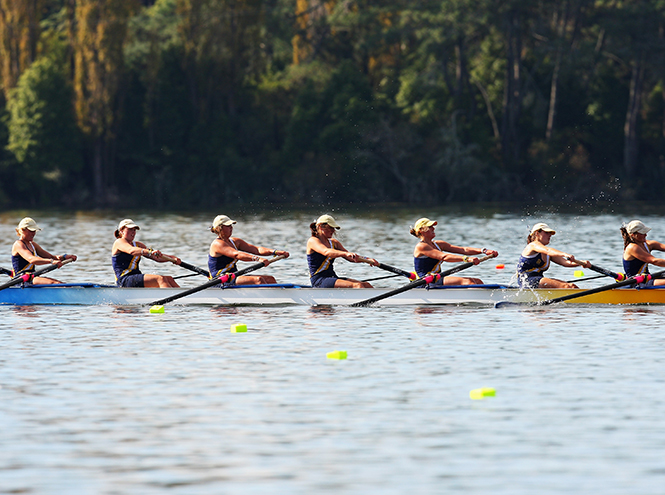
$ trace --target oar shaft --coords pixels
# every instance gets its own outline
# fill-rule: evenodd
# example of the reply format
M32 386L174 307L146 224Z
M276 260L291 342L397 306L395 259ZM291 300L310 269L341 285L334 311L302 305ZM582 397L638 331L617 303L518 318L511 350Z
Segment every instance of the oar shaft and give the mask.
M209 272L206 270L196 266L190 264L182 260L178 264L178 258L170 255L162 254L162 258L163 258L181 267L206 277L207 279L209 276Z
M601 274L612 278L618 281L622 281L626 279L625 275L620 273L616 273L598 266L591 264L589 268L594 271Z
M180 266L186 269L207 277L209 276L209 272L206 270L196 266L190 264L183 261L182 260L179 266Z
M413 272L408 272L399 268L384 264L385 263L379 263L378 268L391 272L395 274L403 276L411 280L417 279L417 275Z
M590 263L589 268L591 270L601 274L612 278L618 281L626 280L626 275L620 273L616 273L612 271L606 269ZM583 263L577 260L573 261L573 262L579 266L583 266ZM569 261L572 261L569 257L564 258Z
M359 261L367 263L377 267L383 270L388 271L395 274L403 276L411 280L414 280L418 278L416 273L412 272L408 272L399 268L379 262L378 265L374 265L372 261L368 258L360 256Z

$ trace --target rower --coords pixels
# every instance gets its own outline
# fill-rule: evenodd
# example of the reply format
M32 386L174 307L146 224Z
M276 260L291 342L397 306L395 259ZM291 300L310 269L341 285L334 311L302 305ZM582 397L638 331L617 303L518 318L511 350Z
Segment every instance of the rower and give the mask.
M270 263L266 256L280 256L289 257L289 253L283 250L271 249L266 247L253 245L237 237L232 237L233 227L237 222L226 215L217 215L209 230L218 237L211 243L209 251L208 264L211 278L218 277L227 273L235 273L237 269L236 265L238 261L246 261L261 262L266 266ZM234 283L240 285L276 284L275 277L268 275L246 275L235 278Z
M569 289L578 288L575 284L556 279L544 277L543 273L550 267L550 260L564 267L573 267L582 266L590 269L591 263L587 260L578 260L572 255L547 246L556 232L544 223L536 223L532 228L527 238L527 245L522 252L517 265L517 279L520 287L533 288L564 288Z
M116 284L120 287L150 287L175 288L180 287L172 276L166 276L151 274L143 274L139 269L140 259L144 257L160 263L169 262L180 264L179 258L165 254L158 250L149 249L144 243L135 240L136 234L140 228L132 219L123 219L114 233L116 239L112 248L112 264L116 279Z
M12 246L12 277L22 274L35 272L35 265L56 264L59 268L65 259L71 259L75 261L77 258L74 254L52 255L33 240L37 231L42 230L31 217L25 217L19 223L16 229L17 234L19 238ZM55 279L48 277L34 277L31 283L37 285L63 283Z
M414 264L415 270L419 277L441 273L441 262L471 262L477 265L480 261L476 255L483 254L494 257L498 256L498 252L484 248L468 247L453 245L447 242L439 240L435 241L435 226L439 223L426 218L420 218L410 230L410 234L421 240L414 248ZM446 276L443 280L439 278L431 285L461 285L484 284L481 279L473 277Z
M652 240L647 240L647 234L651 229L639 220L633 220L626 225L624 224L620 229L624 241L623 266L627 277L631 277L649 274L648 264L652 264L661 267L665 267L665 259L655 257L650 253L655 250L660 251L665 251L665 244ZM665 285L665 279L652 279L639 286L660 285Z
M307 258L310 274L311 287L322 288L372 288L371 284L353 279L338 277L333 268L335 258L342 258L354 263L365 262L376 266L380 265L375 259L362 257L355 253L347 251L339 240L333 238L340 227L331 215L325 214L310 224L311 236L307 243Z

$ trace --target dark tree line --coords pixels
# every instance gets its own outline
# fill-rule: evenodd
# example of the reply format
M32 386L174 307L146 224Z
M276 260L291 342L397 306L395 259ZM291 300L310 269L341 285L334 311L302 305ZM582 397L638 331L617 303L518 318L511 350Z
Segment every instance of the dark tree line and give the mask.
M509 0L0 0L0 206L147 206L169 208L198 208L237 202L300 204L328 202L365 203L435 203L476 201L586 200L592 198L661 200L665 178L665 0L542 0L531 2Z

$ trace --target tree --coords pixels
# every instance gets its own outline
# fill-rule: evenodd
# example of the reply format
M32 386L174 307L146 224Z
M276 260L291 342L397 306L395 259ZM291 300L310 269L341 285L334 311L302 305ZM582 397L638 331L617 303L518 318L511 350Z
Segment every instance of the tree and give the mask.
M112 164L112 143L114 135L114 126L120 107L118 100L118 92L124 72L123 46L126 38L127 24L131 15L138 7L136 0L77 0L74 5L67 3L70 10L70 42L73 48L75 105L78 123L90 143L92 150L92 170L94 197L98 204L105 204L108 200L108 183L109 169Z
M10 91L8 103L9 116L8 127L9 133L8 148L15 156L18 163L16 176L20 178L14 185L21 198L29 197L27 203L33 206L40 204L54 204L62 201L65 194L64 202L73 202L77 193L72 187L77 184L76 173L81 169L82 159L78 130L76 126L72 104L72 90L65 77L63 68L50 58L41 58L32 64L30 68L20 77L17 87Z
M39 25L43 0L0 0L0 82L6 99L9 95L9 91L15 86L20 76L30 65L36 57L40 31Z

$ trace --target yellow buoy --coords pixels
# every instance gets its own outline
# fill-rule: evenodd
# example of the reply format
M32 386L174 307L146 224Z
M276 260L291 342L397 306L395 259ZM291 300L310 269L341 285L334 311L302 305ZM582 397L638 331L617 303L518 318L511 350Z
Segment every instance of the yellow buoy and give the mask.
M164 313L165 311L164 306L160 305L155 305L150 308L149 312L152 314Z
M247 325L245 324L234 324L232 325L231 326L231 332L236 333L247 332Z
M477 400L481 400L487 397L495 397L496 393L494 388L489 388L485 387L487 388L482 388L471 390L469 394L471 399Z
M584 272L581 270L575 270L574 272L574 276L577 277L582 277L584 276Z
M340 360L347 359L347 352L345 351L335 351L331 352L327 352L327 358L332 359L336 359Z

